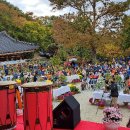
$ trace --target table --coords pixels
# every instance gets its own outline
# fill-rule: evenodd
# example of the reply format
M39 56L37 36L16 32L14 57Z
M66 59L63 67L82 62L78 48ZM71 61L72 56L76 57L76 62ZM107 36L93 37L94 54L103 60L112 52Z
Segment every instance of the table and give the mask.
M60 88L56 89L53 90L53 97L55 98L61 95L67 93L65 92L70 92L70 87L68 86L61 86Z
M103 93L103 91L101 90L97 91L94 91L93 94L92 99L93 97L93 103L95 99L102 99L107 100L111 100L109 96L110 96L110 93Z
M79 75L72 75L70 76L66 76L67 80L65 81L70 83L75 79L80 79Z
M125 94L122 92L120 92L119 95L118 100L121 102L130 102L130 94Z
M96 99L102 99L107 100L111 100L110 95L110 93L103 93L103 90L98 90L100 91L94 91L93 94L93 101ZM118 98L118 103L129 102L130 102L130 95L129 94L125 94L122 92L120 92Z

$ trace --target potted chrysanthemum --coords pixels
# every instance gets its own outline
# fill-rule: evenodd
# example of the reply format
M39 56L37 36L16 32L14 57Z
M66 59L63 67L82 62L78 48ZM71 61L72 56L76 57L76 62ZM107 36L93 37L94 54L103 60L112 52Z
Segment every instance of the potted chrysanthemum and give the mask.
M122 119L122 115L119 109L117 108L112 107L108 107L104 109L103 112L104 116L103 121L104 127L105 125L106 130L118 130L119 124L120 126L120 122Z

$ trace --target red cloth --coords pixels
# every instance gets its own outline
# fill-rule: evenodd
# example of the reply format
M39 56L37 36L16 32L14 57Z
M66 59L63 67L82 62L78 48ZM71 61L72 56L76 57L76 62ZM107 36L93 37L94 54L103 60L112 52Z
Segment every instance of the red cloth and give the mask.
M81 121L76 127L74 130L105 130L104 125L100 123L96 123L87 121ZM119 130L130 130L130 128L128 128L120 127Z
M74 130L105 130L104 126L100 123L96 123L87 121L81 121L76 127ZM24 130L23 123L23 118L24 117L21 116L17 117L17 126L15 130ZM128 128L120 127L119 130L130 130L130 128ZM64 130L62 129L53 129L56 130Z
M23 116L18 116L17 119L17 125L15 130L24 130L23 120Z

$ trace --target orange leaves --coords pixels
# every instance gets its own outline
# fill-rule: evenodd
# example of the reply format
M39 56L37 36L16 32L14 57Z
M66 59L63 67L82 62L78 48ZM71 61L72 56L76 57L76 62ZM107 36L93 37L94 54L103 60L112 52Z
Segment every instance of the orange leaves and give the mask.
M13 24L17 26L18 27L20 27L24 25L27 20L23 17L21 16L22 14L20 11L16 10L12 7L7 5L4 3L0 3L0 12L1 22L5 23L3 22L7 20L9 21Z
M120 47L121 46L116 45L112 43L108 43L106 44L105 44L101 46L99 46L98 50L98 54L103 55L107 57L114 58L112 57L116 57L122 55L122 51Z
M53 36L57 43L62 44L64 44L65 47L69 47L74 45L79 42L79 35L75 29L71 27L70 23L66 21L63 21L65 20L58 18L60 19L55 20L53 24L53 30L52 28L53 32Z

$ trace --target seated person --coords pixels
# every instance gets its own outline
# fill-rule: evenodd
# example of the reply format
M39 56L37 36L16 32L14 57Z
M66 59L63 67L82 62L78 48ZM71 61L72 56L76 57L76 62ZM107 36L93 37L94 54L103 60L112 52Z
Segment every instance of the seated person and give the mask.
M126 89L129 95L130 93L130 77L128 75L126 78L125 87L125 91Z
M81 89L84 90L88 88L86 88L87 82L86 84L86 79L83 79L81 83Z

